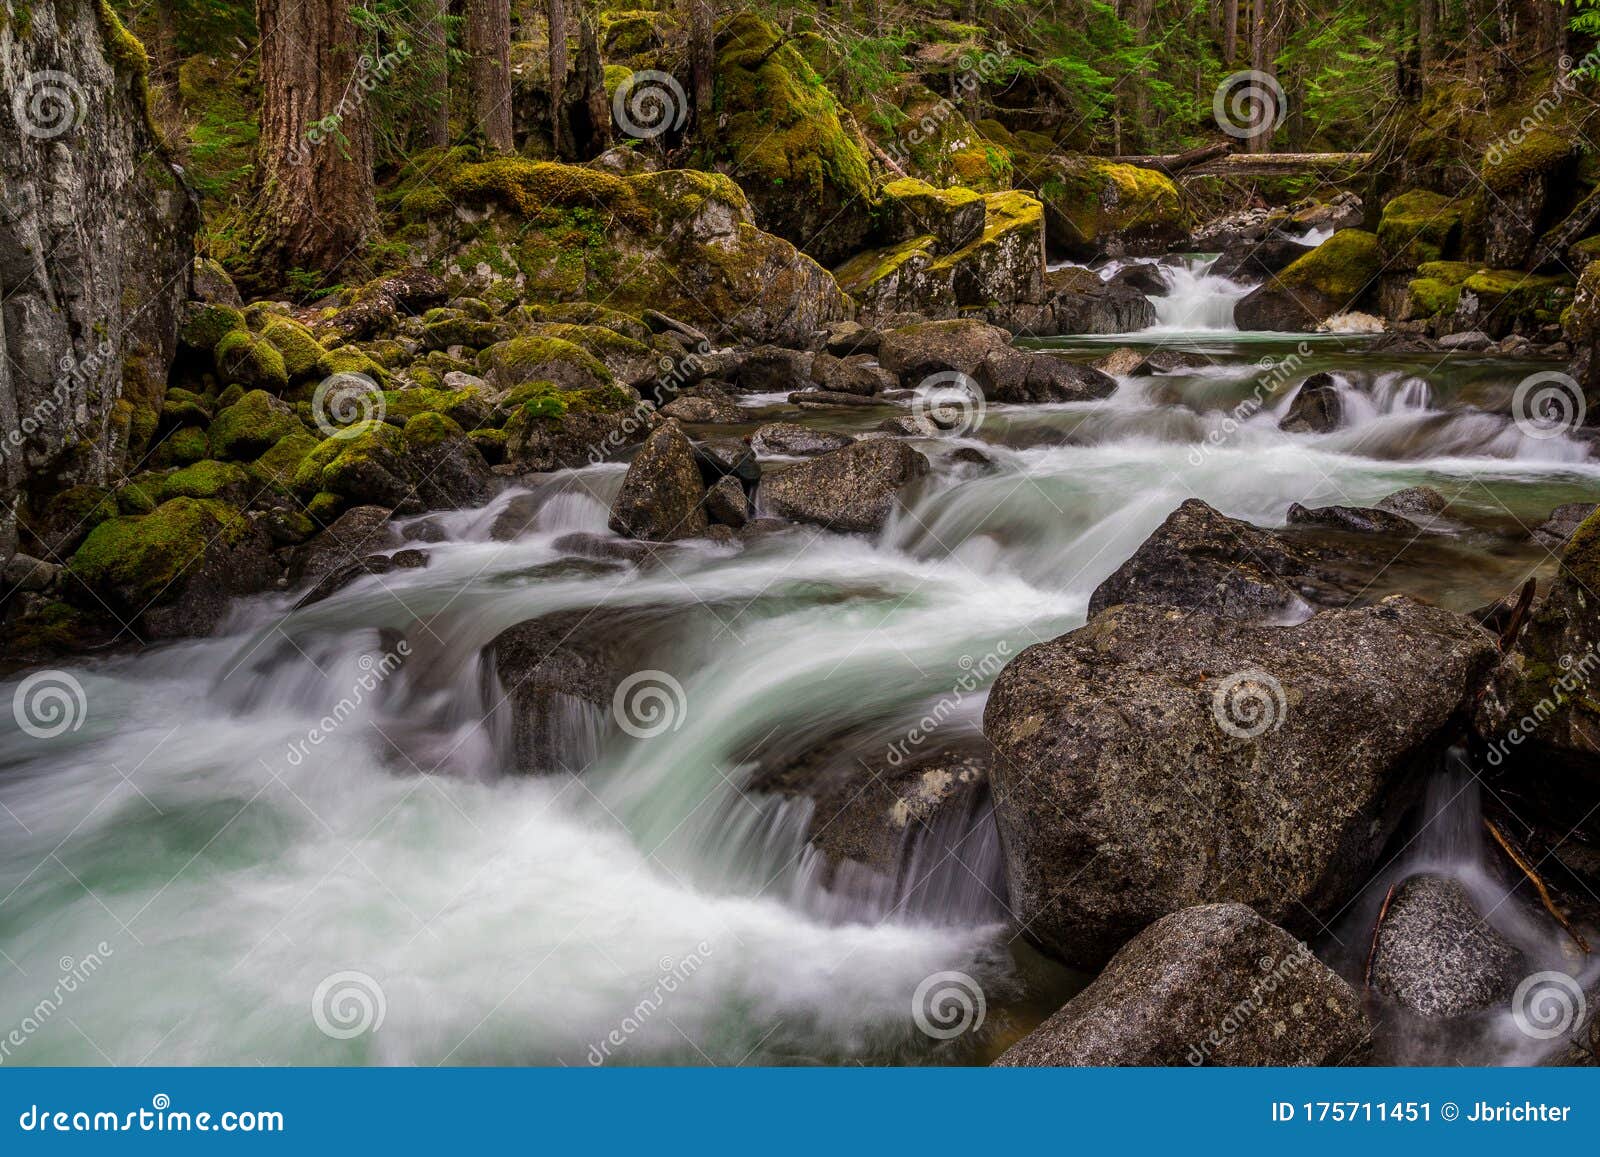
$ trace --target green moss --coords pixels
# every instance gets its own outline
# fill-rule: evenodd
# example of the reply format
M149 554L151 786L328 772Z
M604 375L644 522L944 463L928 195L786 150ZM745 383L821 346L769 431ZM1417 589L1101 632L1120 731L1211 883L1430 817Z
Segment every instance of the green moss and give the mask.
M421 414L430 413L445 414L465 428L471 428L482 423L489 409L478 388L469 386L454 391L425 388L384 391L383 396L385 420L405 422Z
M264 477L283 485L292 483L296 470L305 457L320 445L317 438L303 431L296 431L281 438L253 463L253 468Z
M158 467L181 466L210 457L209 440L204 430L194 427L183 427L166 436L156 447L151 456L151 464Z
M583 302L576 303L530 304L519 308L518 315L530 323L538 325L553 323L607 328L644 345L650 340L651 331L639 318L608 306Z
M336 518L344 506L344 500L338 495L328 492L317 492L306 504L306 510L309 517L325 526Z
M1355 229L1344 229L1333 234L1328 240L1298 259L1277 275L1277 281L1286 287L1309 289L1342 303L1353 302L1366 290L1382 269L1384 257L1381 245L1374 234Z
M161 481L157 495L160 501L181 497L204 499L220 498L227 494L243 495L249 481L249 475L240 466L215 460L202 460L177 471Z
M389 376L382 366L358 346L341 346L324 352L318 360L315 373L322 378L340 374L358 374L371 378L382 386L388 384Z
M468 439L490 465L498 465L505 461L508 436L504 430L492 428L476 428L468 431Z
M444 349L458 345L473 349L480 349L505 339L510 335L504 323L465 316L460 310L436 309L424 314L423 341L430 349Z
M405 221L419 223L440 217L452 211L454 206L449 196L441 189L436 186L429 185L412 190L401 199L398 212Z
M1459 247L1462 230L1462 215L1459 201L1427 190L1413 190L1385 203L1377 236L1384 250L1402 267L1411 268L1442 260Z
M116 492L115 499L120 514L131 515L146 514L153 510L157 504L154 488L142 482L134 481L124 485Z
M1575 141L1564 132L1540 126L1525 134L1520 142L1503 148L1492 148L1485 157L1481 171L1482 180L1496 193L1504 194L1517 191L1534 179L1553 172L1576 155Z
M1500 270L1478 269L1462 283L1462 290L1476 295L1480 304L1480 314L1485 320L1494 319L1498 328L1515 326L1518 322L1535 326L1556 323L1573 298L1573 280L1565 275L1531 275L1518 270Z
M43 521L46 526L63 529L74 528L84 530L116 516L119 511L114 496L105 488L88 484L78 484L55 494L45 505Z
M913 259L932 260L937 250L937 238L930 234L916 237L896 245L861 253L837 269L834 275L840 287L850 294L857 295L864 293L874 285L897 272Z
M235 544L247 529L240 511L222 502L181 497L165 502L148 515L115 518L97 525L67 563L70 575L114 604L137 610L162 597L172 597L177 593L176 582L190 566L200 561L213 546L228 547Z
M243 395L238 401L219 412L208 432L209 442L215 456L222 459L244 460L253 459L290 434L304 431L299 419L265 391L253 390Z
M592 169L550 162L536 162L514 157L504 157L460 167L450 174L446 189L452 198L473 203L496 202L525 217L536 217L554 208L600 208L618 219L630 223L644 223L643 211L627 182L617 176Z
M424 412L411 417L405 424L403 434L406 448L411 451L422 450L451 440L464 439L465 435L460 425L442 413Z
M1045 203L1052 226L1063 245L1082 250L1101 248L1112 237L1175 236L1188 228L1190 221L1179 191L1170 178L1154 170L1083 156L1063 157L1054 153L1054 143L1046 141L1046 148L1037 156L1019 155L1018 164L1025 186ZM1016 140L1024 144L1036 144L1035 134L1019 133Z
M302 379L315 373L320 360L326 352L305 327L287 318L276 317L267 322L260 333L280 353L288 376L290 380Z
M328 492L338 495L347 495L358 492L361 474L375 457L394 459L404 452L404 439L399 429L377 420L368 420L351 426L324 440L303 458L295 471L293 482L296 489L306 493Z
M1012 233L1032 231L1041 237L1044 226L1044 211L1042 203L1028 194L1015 190L985 195L985 224L981 235L964 247L933 262L929 271L938 272L955 267L971 259L981 249L993 247Z
M635 56L658 49L663 43L664 30L675 27L675 23L670 16L663 12L644 10L628 10L602 13L599 23L599 32L605 56L609 58L619 56Z
M94 632L94 624L85 613L65 602L52 601L37 609L30 609L20 619L1 628L4 633L0 640L0 650L11 657L80 651Z
M225 335L215 347L214 355L217 371L223 381L280 393L288 384L288 374L283 356L270 342L258 335L241 330L235 330Z
M246 330L245 317L240 310L224 305L204 305L193 311L180 329L179 339L184 345L196 350L211 351L231 332Z
M503 387L534 380L553 379L568 388L580 388L593 383L611 383L614 379L606 366L591 353L569 341L548 336L526 336L497 344L479 354L478 365L481 371L493 374Z
M603 83L608 97L614 98L618 89L634 75L633 70L621 65L613 64L607 64L604 69Z

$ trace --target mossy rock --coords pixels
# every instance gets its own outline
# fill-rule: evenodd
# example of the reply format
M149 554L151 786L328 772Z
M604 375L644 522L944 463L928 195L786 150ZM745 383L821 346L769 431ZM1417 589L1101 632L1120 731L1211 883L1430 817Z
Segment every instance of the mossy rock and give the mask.
M603 80L604 86L607 96L614 99L617 92L634 74L633 70L619 64L607 64L604 69Z
M23 519L28 528L45 546L48 557L65 555L95 527L119 514L119 509L113 494L106 488L90 484L77 484L54 494L44 505L38 516Z
M1328 297L1350 302L1359 299L1382 270L1384 258L1382 245L1375 234L1356 229L1344 229L1337 232L1276 275L1276 280L1284 286L1312 290Z
M525 217L537 217L554 209L570 208L599 209L627 224L647 225L647 216L627 182L615 175L584 167L504 157L461 166L448 175L447 191L454 200L477 204L494 202Z
M171 389L162 405L158 430L172 430L187 426L206 426L213 418L212 412L199 397L186 390Z
M959 185L979 192L997 192L1013 187L1013 150L968 121L948 100L919 82L902 86L888 94L875 93L854 110L859 123L880 129L878 142L907 169L939 186Z
M461 310L440 308L424 314L422 339L426 348L432 350L445 350L453 346L481 349L511 337L510 327L502 322L471 317Z
M1469 293L1477 297L1479 325L1493 336L1501 336L1515 329L1534 330L1541 326L1558 323L1574 297L1574 280L1566 275L1531 275L1519 270L1479 269L1466 278L1461 287L1463 294Z
M1377 233L1380 243L1395 265L1402 268L1414 268L1445 259L1459 248L1462 231L1462 214L1458 200L1420 188L1394 198L1385 204Z
M226 334L217 344L214 351L214 360L219 377L225 382L238 384L251 389L261 389L280 394L287 386L289 379L283 355L265 337L242 330L235 330Z
M379 420L368 420L356 424L321 442L301 460L294 473L293 484L296 489L311 496L323 491L351 501L373 501L394 506L408 496L409 488L403 483L404 470L400 465L405 453L405 438L400 430Z
M465 429L472 429L487 423L491 408L478 388L469 386L456 390L421 388L384 391L382 395L385 421L404 425L413 417L426 413L444 414Z
M555 323L604 327L641 343L648 343L652 335L649 327L636 316L605 305L585 302L529 304L518 308L518 315L530 324Z
M173 431L161 440L150 455L150 463L157 467L183 466L210 457L209 441L205 430L195 427L184 427Z
M149 513L159 504L156 497L157 488L140 481L130 481L116 491L115 500L120 513L126 515L137 515Z
M581 390L613 383L613 375L599 359L578 345L560 338L541 336L526 336L497 344L483 351L478 358L478 370L498 386L508 388L532 381L545 380L555 381L562 389Z
M614 385L585 389L569 389L547 379L524 383L511 390L497 403L496 413L505 419L508 432L513 421L548 420L558 422L571 414L611 414L635 408L639 400L630 392Z
M1578 154L1577 141L1567 133L1547 127L1538 127L1527 133L1519 142L1503 146L1497 143L1485 155L1480 174L1485 184L1493 191L1502 195L1514 192L1537 180L1556 172Z
M217 415L207 434L212 452L217 458L241 461L255 459L287 435L304 431L303 425L290 406L263 390L252 390Z
M241 512L224 502L180 497L163 503L148 515L114 518L98 525L68 561L68 574L116 608L136 613L155 600L175 598L180 591L180 579L215 547L232 547L248 530Z
M716 70L720 116L715 144L755 207L763 228L787 239L830 267L860 249L870 227L872 192L869 160L865 149L842 124L839 107L824 80L774 23L745 11L729 17L720 27Z
M1192 222L1177 188L1170 178L1154 170L1086 156L1063 156L1047 151L1040 155L1019 154L1018 165L1020 183L1044 203L1051 244L1069 255L1082 258L1160 252L1187 235ZM1017 134L1018 143L1028 142L1032 134Z
M676 22L666 12L647 10L628 10L602 13L599 22L599 32L604 56L608 59L620 57L633 57L659 50L665 45L667 36L676 30Z
M308 454L317 448L319 440L314 436L302 430L288 434L281 438L269 449L254 461L253 468L260 475L281 485L290 485L300 464Z
M357 374L370 378L380 385L388 385L390 381L389 373L375 360L359 347L347 345L325 351L319 359L316 368L316 375L323 378L341 374Z
M887 244L896 244L929 234L935 236L941 249L954 250L979 237L984 228L986 213L984 198L977 192L964 187L937 188L920 179L906 178L887 183L881 190L875 213L875 232Z
M161 502L180 497L203 499L223 499L241 506L250 499L249 475L243 468L235 464L213 460L203 460L185 467L167 476L160 481L156 496Z
M214 351L223 338L232 332L246 330L245 315L238 309L224 304L194 305L189 309L179 332L179 340L182 345L190 349L207 353Z
M508 435L503 429L487 428L474 428L468 430L468 438L489 465L499 465L506 461Z
M266 300L253 302L244 307L243 312L247 327L254 332L263 333L269 325L278 320L287 320L289 315L288 306L282 303Z
M326 352L307 328L288 318L274 317L262 329L261 334L282 356L286 372L291 381L302 380L315 374L321 359Z

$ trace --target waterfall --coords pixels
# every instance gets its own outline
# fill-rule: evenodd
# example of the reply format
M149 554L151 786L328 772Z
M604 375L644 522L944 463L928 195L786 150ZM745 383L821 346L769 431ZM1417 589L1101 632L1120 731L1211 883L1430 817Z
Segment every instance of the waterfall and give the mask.
M1168 285L1167 294L1151 298L1158 320L1151 332L1180 333L1202 331L1237 331L1233 315L1235 303L1256 287L1208 273L1215 260L1215 255L1189 255L1180 263L1165 263L1160 266L1161 275Z

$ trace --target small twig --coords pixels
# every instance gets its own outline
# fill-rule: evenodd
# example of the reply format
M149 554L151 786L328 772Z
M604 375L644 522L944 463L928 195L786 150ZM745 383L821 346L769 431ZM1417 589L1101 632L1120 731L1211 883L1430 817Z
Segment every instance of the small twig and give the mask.
M1364 977L1364 991L1370 990L1373 967L1377 951L1382 925L1389 909L1396 888L1396 884L1391 884L1386 894L1374 927Z
M1499 640L1499 649L1504 654L1514 644L1522 628L1536 591L1536 580L1531 577L1523 584L1517 602L1510 619L1502 631Z
M1546 885L1530 863L1517 851L1489 818L1485 817L1482 823L1504 852L1534 885L1545 908L1571 937L1586 955L1591 951L1584 937L1574 929L1568 920L1557 907Z

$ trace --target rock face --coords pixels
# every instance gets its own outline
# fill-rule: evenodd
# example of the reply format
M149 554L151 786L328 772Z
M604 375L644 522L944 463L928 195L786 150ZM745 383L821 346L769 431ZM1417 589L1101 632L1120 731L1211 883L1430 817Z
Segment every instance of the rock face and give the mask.
M1099 614L1083 628L1020 653L995 682L985 713L984 732L1000 753L992 777L1014 911L1038 943L1071 964L1092 969L1151 921L1185 906L1237 900L1294 929L1314 913L1334 911L1365 881L1411 790L1417 761L1432 757L1443 727L1460 712L1495 652L1494 639L1460 616L1395 597L1371 608L1324 612L1293 628L1256 626L1170 608L1121 605Z
M1158 920L1125 946L1088 988L998 1059L1000 1066L1322 1066L1358 1063L1369 1030L1359 997L1350 985L1315 958L1305 944L1240 904L1214 904L1189 908Z
M1260 280L1275 275L1308 253L1308 247L1286 234L1274 231L1258 241L1237 241L1226 247L1209 269L1210 274L1237 280Z
M1555 508L1548 519L1533 531L1531 537L1549 550L1558 550L1563 547L1580 525L1600 508L1591 503L1567 503Z
M1445 877L1426 875L1413 877L1396 890L1378 936L1372 974L1373 988L1383 997L1423 1017L1460 1017L1506 1002L1530 967L1519 950L1485 922L1460 883Z
M15 552L14 510L17 494L39 488L43 494L73 483L101 484L120 474L131 453L142 452L154 434L173 353L179 308L189 294L197 211L190 193L150 129L145 109L144 52L103 4L82 0L26 5L5 0L0 18L0 89L15 98L0 120L0 287L0 438L0 565ZM82 103L50 76L67 74Z
M1328 433L1338 428L1342 421L1343 405L1332 375L1320 372L1309 377L1303 382L1280 423L1280 428L1290 433Z
M1248 620L1283 618L1302 603L1343 607L1360 589L1347 583L1308 549L1250 524L1224 516L1197 498L1185 501L1131 557L1093 592L1088 609L1091 617L1112 606L1123 603L1181 607L1223 617Z
M775 515L846 533L876 533L885 525L902 492L929 471L928 459L902 442L890 439L875 439L856 443L765 477L760 488L759 507Z
M855 441L850 435L822 430L794 422L779 422L762 425L753 434L751 444L754 449L763 454L804 457L819 455L841 449Z
M1563 791L1600 782L1600 712L1595 709L1591 682L1600 672L1600 616L1596 612L1600 580L1600 513L1592 515L1573 532L1562 555L1559 570L1547 593L1535 606L1523 631L1491 677L1474 718L1478 731L1490 744L1490 764L1520 764L1536 770L1540 782Z
M630 463L623 486L614 503L609 522L611 529L630 538L664 542L703 536L709 523L704 507L706 489L692 445L677 423L669 421L648 438Z

